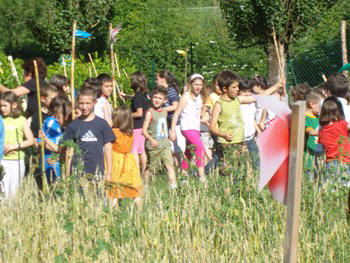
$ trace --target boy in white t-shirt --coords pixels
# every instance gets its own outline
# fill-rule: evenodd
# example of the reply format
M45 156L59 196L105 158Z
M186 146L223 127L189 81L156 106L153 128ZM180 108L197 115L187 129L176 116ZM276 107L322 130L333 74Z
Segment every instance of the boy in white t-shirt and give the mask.
M249 104L241 104L240 107L244 124L244 142L248 149L252 164L253 168L255 169L259 167L259 152L258 148L256 144L255 137L256 134L261 132L261 131L256 121L256 116L257 112L256 103L251 103ZM239 96L251 96L250 82L245 80L239 80Z
M98 96L97 102L95 105L94 112L97 116L106 120L111 127L112 127L112 107L108 100L112 93L113 89L113 84L112 79L108 74L102 73L97 78L97 79L100 83L101 87L101 92Z

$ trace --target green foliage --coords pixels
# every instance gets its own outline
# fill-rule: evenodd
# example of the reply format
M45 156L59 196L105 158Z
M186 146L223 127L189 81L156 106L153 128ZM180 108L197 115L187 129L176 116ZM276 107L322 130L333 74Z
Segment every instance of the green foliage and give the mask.
M338 1L332 0L325 0L321 1L317 0L278 1L270 0L260 0L256 1L244 0L222 0L221 7L233 38L249 45L261 45L266 48L268 44L272 42L272 29L275 28L279 40L289 44L294 39L304 35L318 23L329 8L333 6Z
M0 52L0 83L10 88L14 88L14 87L18 86L16 79L12 74L10 63L8 60L7 56L3 53ZM14 59L14 63L17 71L20 82L21 84L23 80L23 70L21 67L21 63L22 65L23 61L19 59Z

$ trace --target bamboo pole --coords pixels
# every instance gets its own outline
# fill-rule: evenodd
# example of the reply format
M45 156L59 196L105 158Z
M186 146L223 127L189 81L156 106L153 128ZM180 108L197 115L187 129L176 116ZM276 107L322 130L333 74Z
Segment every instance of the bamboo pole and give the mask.
M90 53L88 53L88 55L89 59L94 71L95 77L99 76L98 75L95 65L93 61L93 59Z
M121 78L121 75L119 67L118 59L116 53L114 53L114 56L117 69L118 77L119 78Z
M89 77L91 78L92 77L92 73L91 66L88 66Z
M39 130L42 131L42 125L43 121L42 114L40 88L40 84L38 70L37 61L33 60L35 74L36 86L37 95L38 109L39 126ZM45 154L44 141L42 137L40 142L41 156L41 176L43 191L45 195L47 192L46 172L45 171Z
M302 169L303 171L303 159L305 124L305 115L306 105L305 101L299 101L292 105L291 129L290 146L289 165L287 197L287 218L285 235L284 256L284 263L293 263L297 262L298 233L299 225L299 220L301 197Z
M322 78L324 82L327 82L327 77L323 74L322 73Z
M76 21L75 19L73 23L72 42L72 52L71 71L71 95L72 113L72 118L74 121L75 117L75 98L74 93L75 95L74 82L74 78L75 60L75 45L76 39L75 35L76 29Z
M274 44L275 48L278 61L279 68L280 72L280 79L284 74L284 73L283 69L280 55L279 48L277 40L275 28L273 26L273 36ZM287 95L286 86L284 85L283 87L284 95Z
M12 56L8 56L8 61L9 61L12 73L12 76L15 77L16 80L19 85L20 85L20 83L17 70L13 61L13 57Z
M112 23L110 23L109 26L110 45L110 50L111 66L112 74L113 92L113 107L114 109L117 108L117 100L116 87L115 74L114 57L113 52L114 54L113 47L113 42L111 38L112 28Z
M64 76L67 78L68 75L67 74L66 62L64 56L62 56L62 62L64 70Z
M341 22L341 37L342 53L342 57L343 65L348 64L347 44L346 41L346 22L347 21L343 20ZM347 77L348 76L348 72L346 71L344 71L344 73Z

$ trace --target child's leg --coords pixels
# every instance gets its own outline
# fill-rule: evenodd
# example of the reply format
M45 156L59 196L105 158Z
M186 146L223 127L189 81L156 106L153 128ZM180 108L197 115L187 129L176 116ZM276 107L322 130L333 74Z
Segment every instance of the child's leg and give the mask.
M160 157L166 168L168 173L169 182L170 186L174 186L174 183L176 186L176 178L175 173L173 160L171 151L170 147L168 147L163 149Z
M147 164L147 155L145 151L143 151L140 155L140 162L141 174L143 174L146 168Z
M204 171L204 165L205 149L200 139L200 132L195 130L186 130L188 131L183 131L183 133L188 142L192 144L196 147L195 151L196 157L196 165L198 168L198 172L200 177L204 177L205 176Z
M144 173L144 184L147 185L152 175L154 175L159 168L160 166L161 157L160 155L161 151L157 149L155 150L153 150L147 151L148 162L147 167Z

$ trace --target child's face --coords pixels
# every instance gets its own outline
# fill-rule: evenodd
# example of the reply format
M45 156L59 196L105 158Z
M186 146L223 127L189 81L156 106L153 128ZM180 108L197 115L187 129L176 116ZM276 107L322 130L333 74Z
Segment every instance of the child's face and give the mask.
M239 92L239 85L238 81L234 81L228 88L224 88L225 91L226 89L227 96L232 99L233 99L238 96Z
M153 107L158 109L159 108L164 104L165 100L165 96L163 94L157 93L159 94L153 94L152 99L152 103Z
M104 81L102 84L101 90L103 95L108 98L112 93L113 87L113 82L111 81Z
M196 96L199 95L203 87L203 81L200 79L198 78L196 79L192 82L191 89L192 94Z
M78 98L78 103L79 109L81 112L81 117L87 117L93 112L94 108L94 106L96 102L93 98L92 96L88 96L80 95Z
M252 89L253 93L256 94L261 94L263 92L263 88L261 86L255 85L254 85Z
M14 103L13 102L12 108L10 103L4 100L0 100L0 106L1 112L3 116L8 116L11 112L14 107L15 106L17 106L17 105L18 104ZM13 105L15 104L16 104L16 105Z
M214 84L214 92L219 95L223 94L222 93L222 92L219 86L217 81L215 81Z
M157 78L156 81L157 85L165 87L169 86L168 85L166 79L161 77L158 75L157 74Z
M320 101L316 101L318 102L311 102L310 105L311 110L314 115L319 115L320 113Z
M49 91L47 96L45 97L46 96L41 97L41 101L44 107L45 106L47 108L49 107L52 100L56 97L57 97L58 93L57 92Z
M55 116L55 117L60 125L63 126L63 125L65 121L64 115L61 113L57 112Z
M250 90L240 90L239 93L240 96L251 96L251 94Z

